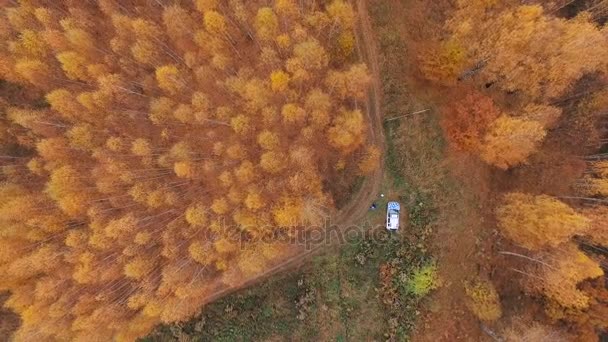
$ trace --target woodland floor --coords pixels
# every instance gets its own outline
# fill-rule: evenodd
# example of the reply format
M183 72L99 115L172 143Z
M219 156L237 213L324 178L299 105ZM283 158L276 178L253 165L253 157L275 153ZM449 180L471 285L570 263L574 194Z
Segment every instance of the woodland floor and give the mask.
M392 65L384 60L382 64L390 76L384 80L386 117L429 109L430 110L399 121L402 126L398 133L407 135L396 140L397 157L402 159L397 170L412 187L431 199L436 213L430 252L437 259L443 286L422 303L422 313L411 336L413 341L483 341L488 337L482 334L477 320L466 308L464 302L463 282L481 272L487 261L483 257L489 248L487 235L492 233L491 193L488 188L489 176L488 168L478 161L465 155L455 153L446 147L438 124L440 107L457 94L420 80L413 66L417 61L417 42L435 38L428 36L440 30L433 24L445 22L439 15L446 9L435 8L432 2L417 0L371 0L369 5L375 31L383 52L387 57L393 49L395 54L403 53L402 63ZM393 101L392 96L401 92L402 96Z

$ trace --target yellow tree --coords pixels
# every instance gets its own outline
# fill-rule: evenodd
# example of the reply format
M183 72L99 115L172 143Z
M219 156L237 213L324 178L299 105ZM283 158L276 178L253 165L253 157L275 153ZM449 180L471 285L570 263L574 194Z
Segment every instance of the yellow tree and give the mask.
M429 80L443 84L451 85L455 83L465 67L466 59L466 52L464 47L455 39L451 39L447 41L429 48L420 53L418 57L420 68L424 76Z
M329 16L333 22L333 24L338 26L342 29L351 29L354 25L356 16L354 11L350 4L342 0L333 0L327 7L327 12Z
M510 117L506 115L502 115L491 124L484 138L481 148L481 158L488 163L502 169L506 169L524 163L529 156L537 150L538 146L547 134L542 125L538 122Z
M281 227L290 227L297 226L301 223L302 213L302 204L300 200L296 198L284 197L276 204L272 211L274 222Z
M165 65L157 68L155 73L158 86L162 89L166 91L170 94L174 95L183 90L186 86L185 82L183 78L179 69L174 65Z
M591 163L590 168L593 173L599 177L604 178L608 178L608 161L602 160L604 161L596 161Z
M451 26L460 45L467 49L471 64L483 61L487 64L481 69L480 74L485 83L496 82L503 89L509 91L522 91L532 99L545 99L559 96L586 73L605 70L608 50L602 48L606 43L606 37L591 20L588 16L582 15L570 20L556 17L545 13L540 5L523 5L504 11L498 16L476 15L470 11L463 10L458 17L451 21Z
M253 111L262 109L268 105L270 100L271 93L268 87L268 83L259 79L255 78L248 81L243 87L240 95L248 102L246 108Z
M90 150L101 145L101 141L103 140L103 137L97 136L90 125L84 124L72 127L67 133L67 136L72 146L77 149Z
M337 40L333 47L333 52L334 58L338 61L344 61L348 59L354 52L356 45L356 41L355 37L353 33L349 31L341 33L338 37Z
M196 23L189 15L188 11L178 5L172 5L167 7L163 11L162 18L168 34L171 39L177 43L184 39L187 39L191 35L193 28L197 27Z
M306 111L302 108L293 103L288 103L283 106L282 110L283 122L289 125L301 125L305 123L306 117Z
M124 274L128 277L134 279L141 279L149 274L153 270L155 265L153 258L146 258L142 256L138 256L130 260L124 267Z
M150 144L149 140L148 140L144 138L138 138L132 142L131 152L135 155L138 156L149 156L152 152L151 144Z
M223 15L213 10L204 12L204 21L205 27L207 31L213 34L224 35L228 35L228 29L226 21Z
M85 110L83 106L77 101L75 96L71 92L66 89L59 88L52 91L46 95L46 99L50 105L52 109L59 113L63 117L70 120L76 121L79 117Z
M182 178L193 179L197 177L199 173L198 172L196 167L192 162L184 161L179 161L181 162L176 162L174 165L174 172L178 177Z
M204 265L210 265L214 263L217 259L217 254L211 243L200 241L196 241L191 244L189 248L190 256L196 261Z
M67 51L61 53L57 55L57 58L61 64L66 76L71 79L78 80L88 80L87 65L88 63L85 57L74 51Z
M135 42L131 47L131 53L136 61L153 66L156 66L162 59L162 53L158 46L150 40L144 39L140 39Z
M597 195L605 197L608 196L608 161L596 161L590 163L589 172L581 181L579 185L580 191L587 195L592 196L597 196Z
M204 206L199 203L188 207L185 214L185 218L188 223L193 226L203 226L207 221L207 217L206 213L208 209Z
M43 37L39 32L32 30L25 30L20 32L19 39L12 47L16 53L34 58L44 58L49 52L49 48Z
M272 41L277 35L279 27L279 22L277 17L272 8L264 7L259 9L255 18L255 26L257 35L260 40L265 41Z
M550 128L554 127L562 112L560 108L553 106L537 104L530 104L523 108L523 117L528 120L536 121L542 124L546 128Z
M564 243L550 253L551 260L546 265L542 264L535 267L539 278L529 279L526 285L533 292L541 293L561 306L570 309L584 309L588 307L590 298L582 291L577 288L578 284L588 279L593 279L601 276L604 274L598 262L591 259L577 248L576 244L571 243Z
M592 207L583 209L583 214L590 220L591 224L588 230L585 235L591 240L596 243L603 246L608 246L608 220L606 220L608 213L608 208L604 206L600 206L598 207Z
M279 16L286 19L292 19L297 17L299 11L297 6L293 0L274 0L274 9Z
M367 70L367 66L363 64L352 65L350 69L344 72L330 71L327 76L325 83L330 90L336 95L343 99L350 97L356 99L364 99L366 94L367 88L371 80Z
M224 197L223 197L215 199L212 203L211 208L213 212L219 215L226 214L230 209L228 202Z
M570 207L562 202L552 197L544 195L537 196L515 192L505 195L502 203L496 211L499 227L506 236L520 245L532 250L538 250L548 247L555 247L567 241L576 234L583 234L589 229L590 221Z
M320 128L324 128L330 121L330 112L332 105L330 96L319 89L317 88L310 91L306 99L305 105L305 109L310 112L311 120L312 124Z
M245 135L252 130L252 125L250 121L249 117L246 116L241 114L231 119L231 126L236 133L241 135Z
M270 74L271 88L274 92L283 92L288 89L289 85L290 77L287 73L281 70L277 70L279 71L273 71L271 75Z
M590 196L600 196L604 197L608 196L608 178L598 178L589 176L585 176L582 180L580 187L583 193Z
M246 184L251 182L255 179L256 175L257 171L256 173L255 166L249 161L243 161L239 166L234 172L235 176L240 183Z
M467 296L466 301L467 306L480 320L487 321L494 321L498 319L502 316L502 311L500 298L493 284L489 281L480 279L475 279L477 280L465 284L465 292Z
M165 97L151 99L149 109L150 112L149 115L150 120L155 124L160 125L171 121L173 110L176 105L174 101L169 98Z
M253 249L249 249L240 253L238 257L238 264L239 268L246 276L249 275L259 274L263 270L266 263L264 258L260 256L259 252Z
M244 202L247 208L254 212L262 208L266 205L266 202L264 197L259 189L254 188L250 188Z
M49 69L47 64L43 63L39 60L31 60L19 60L15 65L15 72L21 77L28 82L37 86L46 88L50 86L52 81L52 77L51 70Z
M71 47L74 51L78 51L86 56L96 57L95 54L95 41L93 37L86 31L82 29L78 28L72 28L65 31L65 35Z
M221 254L228 255L233 253L237 251L238 250L238 246L236 242L228 238L222 238L214 242L214 247L217 252Z
M331 145L345 154L353 151L359 147L363 142L366 126L363 118L363 114L358 110L350 111L342 109L339 115L334 120L333 125L327 130L328 139Z
M273 151L269 151L262 154L260 160L260 165L262 169L272 174L278 173L285 169L286 165L285 164L285 157L282 153Z
M87 203L90 199L90 194L87 186L82 181L82 174L74 168L70 166L64 166L52 172L46 190L50 196L57 202L62 210L67 214L73 217L80 215L86 212L87 208Z
M329 57L324 47L320 44L318 40L314 39L310 39L305 41L294 46L293 52L296 59L302 63L302 67L308 70L319 70L324 68L328 66L329 61Z
M268 150L273 150L278 148L280 144L280 140L279 135L268 130L264 130L258 135L257 140L258 143L263 149Z
M179 104L175 110L174 109L173 115L177 120L183 123L189 123L194 121L194 112L190 106L186 104Z

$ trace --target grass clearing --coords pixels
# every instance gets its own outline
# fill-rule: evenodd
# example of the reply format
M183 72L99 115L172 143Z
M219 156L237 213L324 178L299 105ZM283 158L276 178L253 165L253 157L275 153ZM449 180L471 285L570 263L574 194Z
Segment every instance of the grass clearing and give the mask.
M381 340L398 333L391 325L399 329L401 339L405 338L415 322L417 298L404 290L407 280L417 267L426 263L428 259L421 250L400 236L391 235L381 227L377 227L377 239L362 237L354 240L335 251L315 258L306 269L280 278L275 278L254 287L229 296L206 307L201 316L185 324L161 327L144 341L190 340L199 341L301 340L344 341ZM394 277L388 280L389 284L383 284L378 272L385 265L394 270ZM394 287L396 298L386 299L384 286Z

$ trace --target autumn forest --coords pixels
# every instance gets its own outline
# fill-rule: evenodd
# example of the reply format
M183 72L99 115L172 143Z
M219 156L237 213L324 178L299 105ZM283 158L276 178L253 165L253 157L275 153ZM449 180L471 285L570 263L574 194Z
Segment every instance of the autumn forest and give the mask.
M427 329L408 329L415 341L437 340L431 320L442 326L442 315L453 317L458 328L444 340L551 341L598 341L608 333L608 99L608 0L547 1L483 0L357 0L0 0L0 305L0 341L134 341L151 334L158 325L181 324L200 315L206 306L226 293L255 285L259 278L292 271L285 261L307 263L307 251L289 239L321 227L330 218L342 218L384 232L384 218L364 209L388 195L405 203L398 238L400 251L411 244L429 254L430 266L411 272L397 269L399 255L368 274L389 315L411 301L423 312L416 322ZM467 208L482 221L454 240L446 224L452 195L432 192L449 181L480 202ZM413 143L425 139L415 125L436 118L440 145L436 168L418 167L417 153L431 153ZM411 208L408 200L414 192L435 200L437 221L428 223L430 242L418 242L418 199ZM400 340L396 322L378 340ZM393 14L375 18L374 6L389 6ZM377 22L393 22L398 29L389 33L377 27ZM471 256L450 252L471 242ZM462 337L467 323L480 335ZM412 112L407 104L424 103L424 109ZM420 181L432 171L446 176ZM316 335L308 340L334 340ZM367 340L351 333L349 340ZM395 54L405 63L393 62Z

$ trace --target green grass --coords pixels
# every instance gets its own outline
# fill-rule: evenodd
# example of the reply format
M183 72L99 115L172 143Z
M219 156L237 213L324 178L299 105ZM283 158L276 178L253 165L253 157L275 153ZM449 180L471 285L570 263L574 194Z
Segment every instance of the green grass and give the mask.
M297 309L294 304L303 294L304 288L298 285L300 278L296 273L284 278L279 278L263 283L258 286L227 297L207 306L200 316L184 324L164 326L160 327L143 341L168 341L188 337L195 341L243 341L260 340L275 334L288 336L299 323L297 319ZM282 295L278 298L273 295L278 292Z
M378 226L377 240L362 236L331 253L314 258L309 266L304 270L271 280L229 296L207 306L200 316L185 324L161 327L144 341L169 341L188 338L194 341L258 341L271 338L283 341L296 340L329 340L342 341L383 340L390 329L388 322L393 317L398 323L403 340L414 325L419 297L404 292L400 296L400 305L387 306L378 299L380 265L391 263L398 270L394 280L397 287L400 277L409 277L430 260L419 246L400 235L391 234Z

